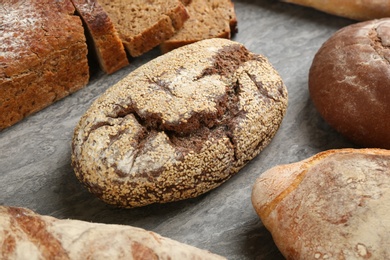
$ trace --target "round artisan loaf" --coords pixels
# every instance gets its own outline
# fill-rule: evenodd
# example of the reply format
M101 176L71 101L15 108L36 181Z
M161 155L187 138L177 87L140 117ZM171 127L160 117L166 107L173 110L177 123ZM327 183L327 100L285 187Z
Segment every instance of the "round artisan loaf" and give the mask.
M73 142L72 165L79 180L93 193L107 203L123 207L136 207L156 203L162 203L195 197L216 187L228 179L259 153L271 140L279 127L287 107L287 91L281 78L265 57L251 53L241 44L225 39L209 39L185 46L161 56L138 68L99 97L81 119L75 130Z
M353 24L338 31L327 41L323 45L315 56L309 74L309 88L312 101L322 116L329 124L346 137L359 145L367 147L390 148L390 48L390 19L386 18Z
M252 199L253 206L265 227L271 232L274 241L286 259L390 259L390 247L383 245L390 245L390 223L389 219L390 201L390 151L383 149L372 149L342 149L325 151L304 160L292 164L276 166L261 174L253 186Z

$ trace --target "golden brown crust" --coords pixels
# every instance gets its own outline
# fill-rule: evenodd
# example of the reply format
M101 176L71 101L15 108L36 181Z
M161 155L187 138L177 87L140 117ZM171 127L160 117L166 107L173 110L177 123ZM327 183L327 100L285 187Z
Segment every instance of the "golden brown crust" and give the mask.
M102 70L109 74L110 74L128 65L129 64L125 50L121 40L111 20L107 14L96 0L72 0L73 3L78 13L82 18L90 36L99 63Z
M178 0L162 0L146 1L142 0L124 1L100 0L99 2L111 18L127 51L134 57L139 56L157 46L162 42L171 37L178 29L182 27L184 23L189 17L184 5Z
M325 1L321 0L282 0L285 2L297 4L314 8L327 13L361 21L365 20L369 20L388 17L390 16L390 0L345 0L341 1L337 0L329 0Z
M322 116L329 124L346 137L357 144L365 147L382 148L390 149L390 120L388 120L390 112L390 67L389 63L390 57L390 18L381 19L357 23L346 27L335 33L318 51L313 60L309 74L309 89L311 98L315 106Z
M163 237L156 233L130 226L101 224L68 219L62 220L47 216L40 215L25 208L21 208L0 206L0 251L0 259L113 259L117 260L132 259L136 260L151 259L210 259L221 260L225 258L197 248Z
M390 242L389 230L390 224L387 220L390 198L390 151L378 149L341 149L322 152L314 156L292 164L276 166L261 174L254 185L252 195L252 203L263 224L271 233L276 244L284 256L288 259L385 259L390 256L390 251L382 245Z
M259 153L271 140L280 125L287 106L287 91L279 75L265 57L251 53L241 44L226 39L209 39L185 46L161 56L137 69L110 89L95 102L82 118L75 130L73 145L72 163L77 177L93 193L108 203L124 207L136 207L156 203L162 203L195 197L217 187L228 179Z
M0 19L5 26L0 26L0 129L13 125L28 115L40 110L56 101L85 86L89 78L89 71L87 59L87 49L83 27L80 18L74 15L74 7L70 1L24 1L4 2L0 9Z

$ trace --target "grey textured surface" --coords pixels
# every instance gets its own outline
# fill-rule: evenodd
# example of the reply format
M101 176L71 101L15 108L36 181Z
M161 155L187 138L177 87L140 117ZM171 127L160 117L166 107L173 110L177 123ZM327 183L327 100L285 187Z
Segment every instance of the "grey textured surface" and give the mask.
M329 15L310 9L271 0L256 1L236 0L235 4L238 20L239 31L233 39L242 43L251 51L262 54L267 57L281 75L289 92L289 106L281 127L270 145L233 178L218 188L195 199L162 205L155 205L127 210L114 208L103 203L90 194L77 180L70 165L70 149L73 130L79 119L94 99L106 89L140 65L159 55L159 51L155 50L132 61L131 65L112 75L108 76L100 72L95 73L87 87L13 126L0 132L0 205L27 207L39 213L54 216L58 218L68 218L105 223L128 224L157 232L164 236L225 256L229 259L283 259L268 233L252 208L250 197L252 186L259 175L273 166L302 160L318 152L332 148L353 147L353 145L339 135L324 122L311 103L308 91L308 73L313 57L320 46L337 30L355 21Z

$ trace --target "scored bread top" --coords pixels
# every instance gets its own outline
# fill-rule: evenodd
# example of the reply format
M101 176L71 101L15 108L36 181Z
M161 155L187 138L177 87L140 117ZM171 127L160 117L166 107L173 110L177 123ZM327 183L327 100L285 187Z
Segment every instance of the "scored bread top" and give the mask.
M121 39L131 56L136 57L150 50L169 38L175 33L175 31L182 27L184 22L188 19L188 14L183 4L178 0L118 0L98 0L109 15L119 33Z
M225 38L230 39L232 34L237 31L237 21L233 3L229 0L192 0L187 3L186 7L190 16L181 29L176 32L174 36L163 42L160 46L161 51L165 53L181 46L205 39L216 38Z
M390 209L390 151L378 149L339 149L322 152L302 161L291 164L276 166L261 174L253 187L252 198L253 205L263 224L271 233L276 245L287 259L387 259L390 253L388 248L382 245L390 243L388 213Z
M216 187L228 179L254 157L269 143L279 127L287 107L287 91L279 75L264 56L251 53L241 44L223 39L210 39L182 47L157 58L134 71L96 100L79 122L74 135L72 160L76 175L87 187L90 191L108 203L126 207L142 206L156 202L161 203L195 197Z
M74 15L75 9L70 0L56 1L43 0L37 1L3 1L0 10L0 110L0 129L13 125L24 117L45 107L86 85L89 79L89 70L87 58L87 49L83 26L79 17Z
M73 3L78 13L83 20L87 30L87 35L90 36L90 41L97 56L97 59L102 70L109 74L114 72L129 64L125 50L121 40L111 20L108 15L100 5L97 0L72 0Z

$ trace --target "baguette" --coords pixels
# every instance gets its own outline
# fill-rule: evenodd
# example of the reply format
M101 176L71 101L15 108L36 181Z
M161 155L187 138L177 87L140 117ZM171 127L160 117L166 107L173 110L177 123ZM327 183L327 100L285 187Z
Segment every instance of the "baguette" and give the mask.
M0 258L10 260L15 259L67 259L71 260L98 259L122 260L165 259L198 259L221 260L225 258L183 243L161 236L156 233L135 227L122 225L94 223L69 219L63 220L48 216L40 215L26 208L0 206L0 251Z
M390 15L390 0L328 0L283 0L284 2L296 4L313 8L330 14L348 18L355 20L361 21L389 17Z

